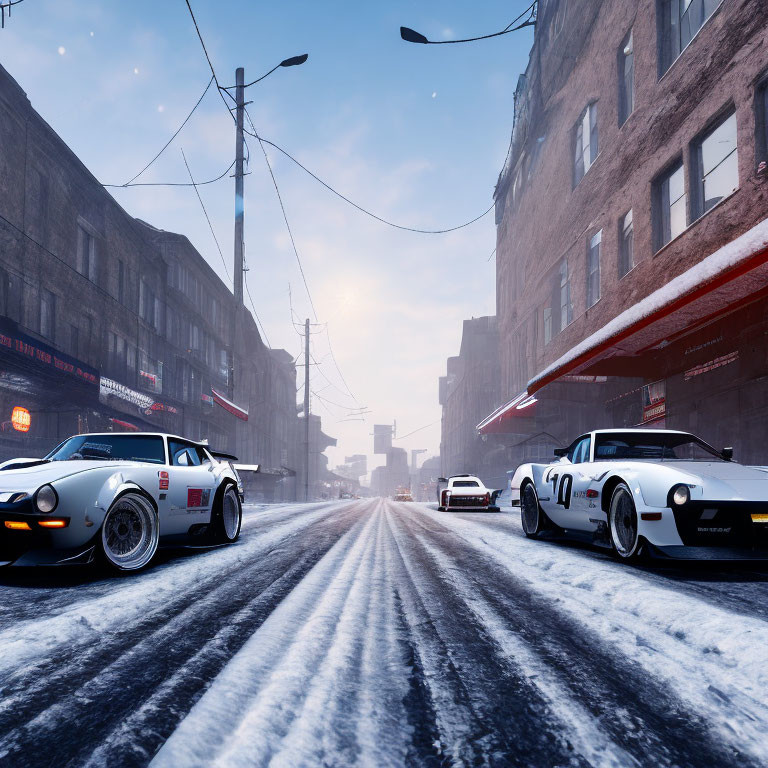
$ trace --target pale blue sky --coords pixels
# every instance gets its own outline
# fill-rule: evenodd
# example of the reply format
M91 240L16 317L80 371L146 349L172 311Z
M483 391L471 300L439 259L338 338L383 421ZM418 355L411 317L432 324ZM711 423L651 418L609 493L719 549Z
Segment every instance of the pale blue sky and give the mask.
M333 2L194 0L192 4L222 85L232 85L236 66L244 66L248 82L286 57L307 52L310 60L300 68L282 69L248 91L251 114L262 135L279 143L346 195L382 216L413 227L444 228L472 218L486 209L507 148L512 123L514 86L525 66L532 37L530 29L470 45L416 46L400 41L398 27L407 24L434 39L472 36L501 30L528 4L524 2ZM339 449L329 451L332 466L351 453L370 453L372 424L397 421L400 435L438 421L399 445L439 450L438 377L444 372L446 356L458 353L462 318L493 313L495 301L494 229L492 213L479 223L450 235L429 236L396 231L364 216L337 199L280 156L270 153L321 322L328 322L336 358L357 401L372 411L366 422L346 421L342 408L312 398L328 433L339 438ZM24 88L34 106L102 182L122 183L137 173L175 131L211 77L183 0L28 0L16 7L0 36L0 62ZM271 344L298 354L301 342L290 321L288 284L298 316L307 317L310 308L262 156L253 139L251 173L246 179L246 242L249 284ZM165 155L141 179L148 181L186 181L182 147L198 180L219 176L234 158L234 129L213 89ZM112 192L125 209L159 227L185 233L225 280L220 259L192 188L138 188ZM231 263L234 199L232 179L200 189L227 259ZM312 390L333 403L354 405L333 366L324 335L313 337L314 357L323 363L313 374Z

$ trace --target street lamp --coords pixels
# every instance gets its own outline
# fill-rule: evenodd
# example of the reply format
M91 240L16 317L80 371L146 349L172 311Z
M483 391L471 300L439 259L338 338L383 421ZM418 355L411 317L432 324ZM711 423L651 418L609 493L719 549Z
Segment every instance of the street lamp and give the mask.
M403 40L407 42L421 44L451 44L471 42L495 37L507 34L518 30L528 26L535 26L537 15L537 0L534 0L531 5L527 8L503 30L495 33L466 39L454 40L444 40L436 41L430 40L422 34L410 28L402 26L400 28L400 35ZM524 18L526 20L514 27L513 25Z
M242 87L246 88L259 82L267 77L279 68L297 66L304 64L308 59L308 54L303 54L285 59L262 76ZM237 86L231 86L227 87L221 87L222 90L227 91L237 88Z

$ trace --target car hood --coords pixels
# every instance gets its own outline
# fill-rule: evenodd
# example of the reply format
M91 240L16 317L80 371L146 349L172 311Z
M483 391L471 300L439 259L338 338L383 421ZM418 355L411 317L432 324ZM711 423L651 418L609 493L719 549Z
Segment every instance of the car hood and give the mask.
M43 463L32 466L0 471L0 492L4 491L33 492L46 483L51 483L62 478L99 468L103 469L108 468L113 471L126 467L144 466L137 462L122 461L82 460L72 460L68 461L55 461Z

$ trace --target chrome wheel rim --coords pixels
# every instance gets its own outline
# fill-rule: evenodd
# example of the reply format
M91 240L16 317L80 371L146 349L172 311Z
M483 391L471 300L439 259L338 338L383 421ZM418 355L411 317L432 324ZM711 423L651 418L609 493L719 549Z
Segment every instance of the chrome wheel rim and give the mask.
M521 501L521 513L523 529L528 534L532 534L537 531L539 520L539 514L538 501L535 490L531 484L525 487Z
M630 494L625 488L619 487L614 493L611 503L611 530L614 547L621 556L628 557L633 553L636 547L638 535L638 529L636 509Z
M123 570L132 570L143 567L150 561L156 551L159 537L157 517L150 503L138 494L126 494L118 499L109 510L102 527L102 542L105 555L114 565Z
M224 495L222 506L222 518L223 528L226 536L229 540L233 540L237 535L239 527L239 511L237 499L234 492L230 489Z

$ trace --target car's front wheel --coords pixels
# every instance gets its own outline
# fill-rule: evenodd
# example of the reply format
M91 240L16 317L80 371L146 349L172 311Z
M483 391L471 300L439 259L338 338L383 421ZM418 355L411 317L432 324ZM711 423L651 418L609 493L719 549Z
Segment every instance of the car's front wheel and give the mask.
M103 522L99 544L100 561L112 570L121 572L138 570L148 565L156 553L159 541L159 526L158 515L149 499L138 492L128 492L117 498L110 507Z
M540 505L536 491L532 482L527 482L523 488L520 496L521 512L521 521L523 529L527 537L532 538L536 538L547 526L547 519L545 514Z
M622 482L615 487L611 497L608 526L612 548L616 555L623 560L630 561L639 559L643 553L643 542L639 535L637 511L631 491L627 485Z
M240 534L242 519L242 509L239 497L234 486L230 484L225 490L214 513L213 526L213 532L216 540L223 543L231 543L237 540Z

